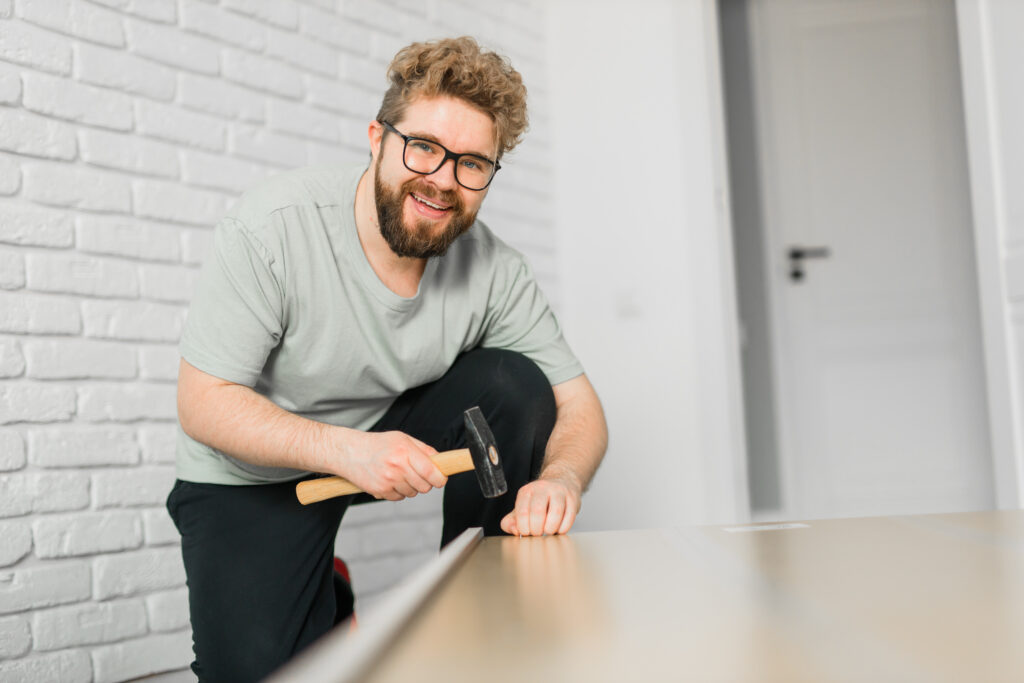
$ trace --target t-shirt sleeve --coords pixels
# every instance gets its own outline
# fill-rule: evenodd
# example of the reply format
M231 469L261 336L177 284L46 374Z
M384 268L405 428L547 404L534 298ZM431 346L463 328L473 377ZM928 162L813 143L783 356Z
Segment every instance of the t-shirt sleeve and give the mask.
M488 315L489 319L480 346L507 349L521 353L535 362L548 378L553 386L583 374L582 366L565 341L561 328L543 293L537 283L529 266L522 259L517 259L508 271L506 282L497 292Z
M193 366L207 373L228 381L252 387L256 384L270 353L279 344L284 328L284 293L279 275L275 272L275 257L248 229L235 219L225 218L215 228L212 250L206 260L191 304L179 347L182 357Z

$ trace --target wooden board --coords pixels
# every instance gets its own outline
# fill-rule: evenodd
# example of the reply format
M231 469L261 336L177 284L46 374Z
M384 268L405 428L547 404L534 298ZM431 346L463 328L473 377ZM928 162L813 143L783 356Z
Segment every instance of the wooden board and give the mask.
M816 521L790 528L762 529L708 527L668 530L580 533L560 538L485 538L403 630L370 672L367 681L786 681L993 681L1024 680L1024 511ZM345 662L333 661L341 672Z

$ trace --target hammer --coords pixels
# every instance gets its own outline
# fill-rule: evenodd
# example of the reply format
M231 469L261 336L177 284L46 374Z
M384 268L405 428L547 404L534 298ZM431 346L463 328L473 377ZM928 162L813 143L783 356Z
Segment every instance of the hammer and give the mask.
M479 407L473 407L463 412L468 448L442 452L432 456L432 460L445 476L474 469L483 495L487 498L496 498L506 493L508 488L501 465L494 437ZM332 476L303 481L296 485L296 494L301 504L306 505L334 497L358 493L363 490L344 478Z

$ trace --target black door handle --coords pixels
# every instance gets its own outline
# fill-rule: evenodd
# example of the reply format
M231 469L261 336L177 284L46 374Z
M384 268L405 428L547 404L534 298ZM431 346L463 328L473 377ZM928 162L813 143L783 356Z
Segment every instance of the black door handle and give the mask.
M831 254L829 247L802 247L796 246L789 248L788 255L790 262L790 277L792 281L798 282L804 279L804 275L803 260L809 258L829 258Z

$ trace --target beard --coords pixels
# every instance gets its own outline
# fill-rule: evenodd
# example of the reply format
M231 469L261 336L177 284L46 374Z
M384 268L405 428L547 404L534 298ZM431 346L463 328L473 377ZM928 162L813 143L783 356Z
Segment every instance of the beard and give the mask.
M381 179L379 159L374 176L374 188L379 227L381 234L395 254L401 257L426 258L443 256L454 241L471 227L476 218L477 212L467 213L462 198L456 191L448 190L439 192L418 178L408 180L395 190L385 185ZM403 217L404 199L413 191L427 199L440 202L450 207L446 226L441 233L434 235L435 221L415 220L411 226L406 226Z

